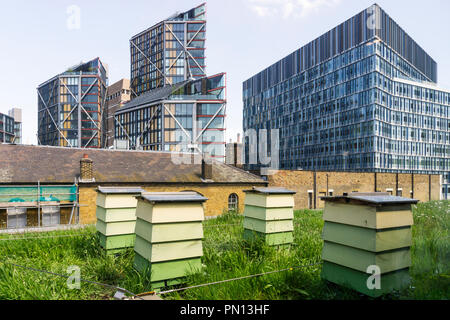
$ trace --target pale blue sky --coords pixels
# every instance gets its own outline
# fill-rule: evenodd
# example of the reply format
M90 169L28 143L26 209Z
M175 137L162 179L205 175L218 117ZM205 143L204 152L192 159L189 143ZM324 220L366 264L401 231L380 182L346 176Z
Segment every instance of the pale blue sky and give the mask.
M0 53L0 112L6 113L12 107L23 107L24 143L36 143L37 113L37 96L36 89L38 85L82 60L86 61L98 56L109 65L111 83L130 76L129 38L178 11L184 11L200 4L203 0L39 0L16 0L2 3L0 14L0 38L2 42ZM242 82L312 40L354 15L373 4L375 0L207 0L208 6L207 47L207 74L228 72L228 139L235 139L236 133L242 130ZM438 62L438 82L440 87L450 90L450 20L448 16L450 9L450 0L380 0L376 2ZM73 30L67 29L67 8L76 4L81 10L81 29Z

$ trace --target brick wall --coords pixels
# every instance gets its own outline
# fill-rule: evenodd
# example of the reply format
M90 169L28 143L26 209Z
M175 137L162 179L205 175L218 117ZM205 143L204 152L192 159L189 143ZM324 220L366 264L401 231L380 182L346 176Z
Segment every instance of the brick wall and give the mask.
M328 190L333 192L333 195L342 195L343 193L360 192L375 192L375 173L328 172L295 171L291 170L281 170L273 172L267 176L270 187L284 187L296 191L295 200L295 209L315 208L323 208L324 202L320 200L320 196L325 196L327 191L327 179L328 181ZM412 187L412 174L398 174L398 189L401 189L402 196L410 199L412 190L414 193L414 198L424 202L440 199L440 175L422 175L414 174L414 191ZM379 192L386 192L392 189L392 194L396 196L397 174L393 173L376 173L376 190ZM314 175L316 180L316 188L314 191ZM430 184L431 186L431 198L430 195Z
M217 216L222 214L228 210L228 197L233 193L237 194L239 199L239 212L243 213L244 207L244 194L243 190L251 189L251 185L196 185L170 186L138 185L149 192L170 192L191 191L195 191L210 199L204 203L205 216ZM80 209L80 224L92 224L96 223L96 201L97 193L96 191L97 185L80 185L80 203L82 206ZM104 186L113 186L111 185L101 185Z

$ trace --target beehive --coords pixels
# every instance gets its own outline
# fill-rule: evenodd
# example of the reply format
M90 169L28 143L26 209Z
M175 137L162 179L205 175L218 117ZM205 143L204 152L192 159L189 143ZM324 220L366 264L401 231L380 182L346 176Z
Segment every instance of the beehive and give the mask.
M252 240L256 238L262 238L268 245L287 245L293 243L293 235L294 227L293 223L294 215L294 196L295 192L282 188L254 188L246 191L244 215L244 239L248 240Z
M409 271L411 264L410 248L412 244L411 226L413 225L412 204L417 204L417 200L380 194L363 194L353 193L348 196L328 197L323 197L325 204L323 218L325 222L322 235L324 242L322 257L324 261L322 272L322 278L334 283L345 286L372 297L377 297L390 292L408 287L410 282ZM380 273L379 288L373 275L374 269L370 270L370 266L378 266Z
M97 222L96 226L100 239L100 245L107 250L108 254L113 254L121 252L129 248L133 248L135 241L136 209L137 201L136 196L140 195L144 190L140 188L128 187L99 187L97 191L97 212L96 210Z
M203 254L203 227L204 215L203 204L207 199L195 192L185 192L169 193L145 193L138 197L136 231L135 255L134 264L135 268L141 272L150 271L152 286L155 289L179 283L188 273L197 271L201 269L201 258Z

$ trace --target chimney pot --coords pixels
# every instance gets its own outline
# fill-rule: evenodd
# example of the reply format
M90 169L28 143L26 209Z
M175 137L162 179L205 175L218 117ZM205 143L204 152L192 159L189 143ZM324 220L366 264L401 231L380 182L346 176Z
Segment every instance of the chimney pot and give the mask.
M212 178L213 165L212 161L209 156L210 155L205 154L202 159L202 164L201 168L202 170L202 179L205 180L212 180L213 176Z
M87 154L84 154L82 159L80 161L80 182L95 182L95 180L93 174L93 161L89 158Z

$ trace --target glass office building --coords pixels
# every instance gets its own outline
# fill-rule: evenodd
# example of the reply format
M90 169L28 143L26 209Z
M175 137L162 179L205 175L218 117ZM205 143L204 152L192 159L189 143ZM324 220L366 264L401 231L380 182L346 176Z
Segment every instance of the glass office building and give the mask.
M130 40L131 58L131 81L132 99L148 91L168 85L173 85L191 79L198 79L206 76L205 50L206 30L206 3L183 13L178 13L136 35Z
M9 116L5 114L0 113L0 143L14 143L15 141L15 123L14 118Z
M206 77L196 80L190 80L152 90L134 99L115 113L115 140L125 140L131 149L159 151L192 152L207 153L216 159L223 162L225 157L225 138L226 90L226 74L220 74L210 77Z
M107 72L101 60L97 58L86 63L82 63L69 69L65 72L52 78L38 87L38 145L86 148L101 148L105 138L105 133L102 127L104 123L103 112L105 104L107 83Z
M443 197L449 193L450 151L450 92L437 87L437 63L376 4L357 15L244 82L243 87L244 111L244 130L279 129L279 168L298 170L380 172L443 174ZM249 137L245 138L245 162L249 163ZM259 164L247 164L247 169L260 169ZM273 151L269 135L268 150Z
M225 73L210 76L206 75L205 43L206 39L206 3L185 12L176 14L133 37L130 42L131 50L131 78L130 82L131 100L115 113L115 135L116 145L125 146L130 149L177 152L186 152L207 153L219 161L225 162L226 77Z

